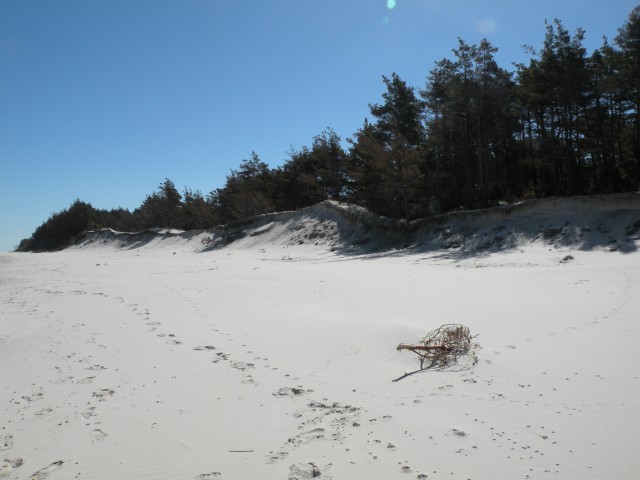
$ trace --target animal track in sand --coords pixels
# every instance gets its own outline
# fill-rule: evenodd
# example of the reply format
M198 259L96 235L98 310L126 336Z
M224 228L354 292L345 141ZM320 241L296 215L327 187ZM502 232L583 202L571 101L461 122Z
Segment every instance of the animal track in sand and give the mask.
M11 435L4 435L0 441L0 451L8 450L8 449L12 448L13 444L13 436Z
M44 408L36 412L35 415L41 417L51 414L54 411L52 410L54 409L46 407L48 408Z
M104 440L105 437L106 439L107 434L103 431L100 429L95 429L91 431L92 442L98 442Z
M229 365L230 367L243 372L246 370L255 368L255 364L247 362L237 361L231 361ZM222 352L217 352L215 356L212 361L212 363L218 363L222 360L228 361L230 355L226 353ZM243 376L242 383L258 385L258 384L253 378L251 374L245 373ZM213 347L209 348L204 346L203 348L208 349L213 349Z
M183 343L182 342L176 339L176 335L172 333L167 334L163 333L160 333L156 335L161 338L163 338L168 337L169 339L168 344L175 345L180 345Z
M100 390L92 393L92 396L100 401L104 401L109 397L113 396L115 393L115 391L110 389L102 389Z
M206 345L202 346L198 346L193 348L193 350L199 351L206 350L213 350L216 348L213 346L209 345Z
M56 385L59 385L64 384L70 381L73 381L75 377L71 376L65 376L59 378L52 382ZM57 373L61 373L59 370Z
M373 418L369 419L369 422L377 422L378 420L385 421L385 422L391 420L392 418L392 416L388 415L384 415L384 416L376 418ZM355 408L354 406L353 408Z
M223 352L219 352L217 353L216 354L217 358L212 359L212 363L217 363L221 360L228 360L229 356L230 355Z
M88 409L83 412L79 413L78 415L82 420L87 421L92 417L96 415L95 412L96 407L89 407Z
M76 380L76 383L79 384L91 384L95 378L95 376L90 376L80 379Z
M256 367L253 363L239 362L241 361L235 362L235 361L230 363L231 368L237 369L243 371L247 369L251 369Z
M97 371L105 370L108 368L101 365L93 365L85 368L86 370Z
M59 295L57 294L62 294L65 292L60 291L47 289L45 290L39 290L39 289L36 291L41 291L48 294L52 294Z
M33 473L29 478L31 480L43 480L47 479L52 472L60 469L64 465L64 461L60 460L54 462L47 466Z
M23 396L20 398L30 403L34 401L41 400L43 397L43 393L36 393L34 394Z
M279 397L293 397L302 395L308 393L312 393L314 390L305 390L303 387L300 386L296 387L282 387L275 392L271 394L274 396Z
M282 451L278 452L269 452L268 458L267 459L267 463L275 463L285 458L289 455L289 453L285 451Z
M454 388L454 386L450 384L446 384L438 387L437 388L442 391L446 391L450 390Z
M151 321L153 322L148 322L145 324L151 327L148 331L150 332L154 332L158 329L161 324L161 322L157 321Z

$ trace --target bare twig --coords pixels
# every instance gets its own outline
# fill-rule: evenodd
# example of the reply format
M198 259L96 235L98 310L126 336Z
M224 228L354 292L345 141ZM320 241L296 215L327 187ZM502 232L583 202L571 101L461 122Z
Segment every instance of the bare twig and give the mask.
M417 345L403 344L398 345L397 350L408 350L418 355L420 362L420 370L431 369L444 369L465 370L473 367L478 361L473 348L478 346L471 341L476 337L471 335L467 326L456 324L445 324L430 332Z

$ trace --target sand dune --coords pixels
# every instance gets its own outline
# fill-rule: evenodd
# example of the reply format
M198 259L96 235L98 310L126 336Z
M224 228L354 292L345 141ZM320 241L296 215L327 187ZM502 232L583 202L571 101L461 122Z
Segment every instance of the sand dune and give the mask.
M54 254L0 254L0 478L19 479L296 479L411 478L452 479L635 478L640 471L635 444L640 425L639 321L640 301L640 209L636 195L546 201L401 224L346 205L327 203L298 212L269 215L205 232L90 233L69 249ZM426 332L444 323L462 323L476 335L478 364L470 370L419 371L416 355L394 350L400 342L417 342Z
M640 194L628 194L542 199L482 210L457 212L408 222L381 217L356 206L332 201L327 201L298 211L266 214L204 231L186 231L157 229L133 233L116 232L108 229L88 233L77 240L75 247L104 246L108 245L122 249L132 249L161 246L167 249L177 245L194 252L211 251L231 245L235 248L258 248L268 245L292 246L307 245L351 255L398 250L415 253L448 250L462 254L475 254L479 251L507 251L522 245L529 245L541 239L553 247L566 246L586 250L605 247L616 250L633 251L640 232Z

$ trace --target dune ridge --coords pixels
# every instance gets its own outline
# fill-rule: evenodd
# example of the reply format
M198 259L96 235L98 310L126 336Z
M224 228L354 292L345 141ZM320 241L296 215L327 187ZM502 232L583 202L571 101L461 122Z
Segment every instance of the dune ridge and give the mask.
M232 245L241 248L258 248L262 245L311 245L349 254L378 252L388 250L426 251L449 250L467 254L483 250L502 251L541 240L555 246L574 246L580 249L605 248L624 251L635 249L634 242L640 229L640 193L627 194L550 198L530 201L481 210L456 212L412 221L396 220L377 215L357 206L332 201L328 201L296 211L266 214L201 231L181 231L157 229L133 233L117 232L109 229L87 232L74 243L75 249L96 245L109 245L122 249L132 249L150 246L183 244L196 252L208 251Z

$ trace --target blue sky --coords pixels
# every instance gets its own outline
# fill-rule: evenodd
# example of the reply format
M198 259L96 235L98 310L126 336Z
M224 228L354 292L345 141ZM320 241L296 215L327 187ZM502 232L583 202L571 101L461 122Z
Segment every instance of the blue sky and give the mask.
M589 52L601 46L603 34L612 40L638 0L447 0L46 0L1 0L0 9L0 251L9 251L46 219L79 198L98 208L136 208L167 176L182 191L185 186L206 193L224 184L226 176L254 151L272 167L282 164L289 150L311 144L312 138L330 126L344 139L352 136L369 113L368 104L379 102L384 89L381 77L395 71L412 86L422 88L435 61L450 57L459 37L473 44L485 37L500 50L496 56L501 67L510 68L512 62L529 62L522 45L542 46L545 31L544 20L559 18L570 31L583 27Z

